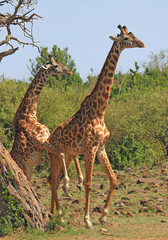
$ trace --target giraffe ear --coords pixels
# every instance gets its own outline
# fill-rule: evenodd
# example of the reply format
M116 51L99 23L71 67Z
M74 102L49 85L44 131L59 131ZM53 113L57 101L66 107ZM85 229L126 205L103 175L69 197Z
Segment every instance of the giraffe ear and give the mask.
M50 64L46 64L42 66L42 68L47 69L50 67Z
M110 39L114 41L120 41L122 39L119 37L113 36L109 36Z

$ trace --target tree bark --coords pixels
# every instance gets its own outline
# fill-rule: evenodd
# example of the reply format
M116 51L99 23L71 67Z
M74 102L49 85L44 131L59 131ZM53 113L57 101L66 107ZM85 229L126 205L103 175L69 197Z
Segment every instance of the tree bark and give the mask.
M49 217L49 213L46 209L44 205L42 203L38 198L36 193L33 189L33 188L22 171L11 157L3 145L0 140L0 176L1 174L0 181L0 217L4 215L7 210L7 207L2 197L2 185L5 185L10 195L15 198L19 200L24 210L24 211L23 215L26 221L29 222L32 227L35 228L43 230ZM13 179L9 178L9 173L13 172Z

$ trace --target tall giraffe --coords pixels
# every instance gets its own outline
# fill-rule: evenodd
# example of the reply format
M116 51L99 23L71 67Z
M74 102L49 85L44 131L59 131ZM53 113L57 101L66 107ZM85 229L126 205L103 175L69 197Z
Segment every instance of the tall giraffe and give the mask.
M42 66L29 86L16 113L14 117L13 124L15 131L15 136L14 143L12 149L10 153L12 157L17 163L27 177L29 181L31 177L33 172L33 167L37 165L40 161L42 156L43 150L46 150L55 154L60 153L60 148L51 145L47 140L50 134L48 128L44 125L38 122L37 115L37 105L40 93L47 80L50 75L54 75L61 74L71 75L72 73L70 70L58 62L55 61L51 55L49 55L50 61L46 65ZM61 154L63 160L64 156L65 155Z
M70 118L56 127L49 137L49 142L53 145L60 148L65 155L66 164L68 169L73 155L83 154L85 159L85 186L86 200L84 220L87 228L92 228L89 211L90 205L90 195L92 187L92 177L95 155L104 169L110 181L110 187L104 208L102 212L102 217L99 219L101 223L105 223L109 207L117 181L116 177L111 167L105 148L105 144L110 135L104 120L105 111L108 104L112 86L114 74L119 57L122 51L126 48L144 47L144 44L131 33L127 30L126 26L119 25L118 27L122 32L115 37L111 36L110 37L114 42L105 62L96 84L94 88L90 94L86 96L81 105L80 109ZM51 153L49 153L51 169L48 179L52 191L51 210L52 214L56 209L61 212L57 194L60 182L62 178L62 163L61 158Z

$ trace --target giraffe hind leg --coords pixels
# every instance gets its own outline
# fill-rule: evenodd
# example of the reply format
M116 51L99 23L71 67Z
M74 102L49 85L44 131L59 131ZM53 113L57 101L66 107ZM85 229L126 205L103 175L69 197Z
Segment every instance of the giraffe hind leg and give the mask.
M79 162L78 157L79 156L75 156L74 159L74 161L76 168L78 176L78 182L77 186L80 191L82 190L83 184L83 178L84 180L82 173Z
M59 155L62 159L63 166L64 178L64 182L63 189L66 195L68 195L69 186L69 182L70 180L68 176L66 165L65 161L65 157L64 153L61 153L61 150L55 146L46 141L47 142L45 142L41 144L40 145L42 149L46 150L51 153L58 155L59 153Z

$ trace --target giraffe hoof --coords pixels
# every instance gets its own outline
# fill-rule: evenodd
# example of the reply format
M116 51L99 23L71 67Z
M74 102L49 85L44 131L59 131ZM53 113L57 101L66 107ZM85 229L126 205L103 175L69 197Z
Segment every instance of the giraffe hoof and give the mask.
M87 222L85 227L88 229L93 229L93 227L91 223L92 222Z
M81 192L82 188L81 184L77 184L77 187Z
M92 222L91 224L90 217L86 216L85 215L84 221L86 225L84 226L89 229L93 229Z
M62 188L65 194L68 195L68 188L64 185L63 184Z

